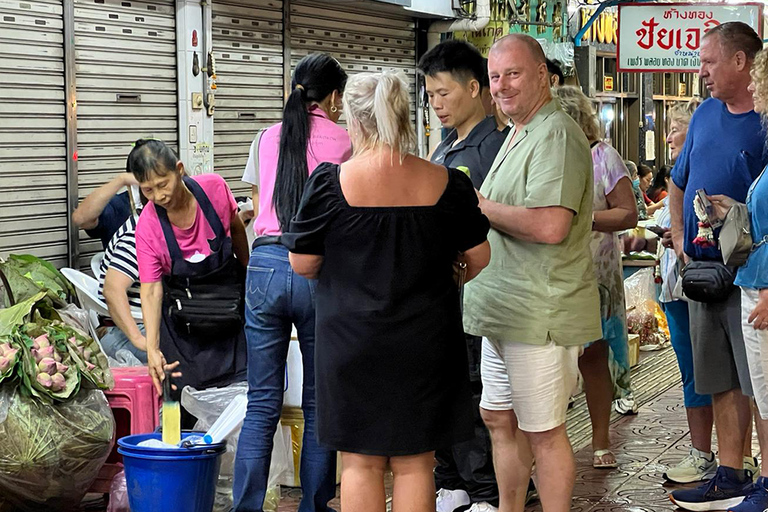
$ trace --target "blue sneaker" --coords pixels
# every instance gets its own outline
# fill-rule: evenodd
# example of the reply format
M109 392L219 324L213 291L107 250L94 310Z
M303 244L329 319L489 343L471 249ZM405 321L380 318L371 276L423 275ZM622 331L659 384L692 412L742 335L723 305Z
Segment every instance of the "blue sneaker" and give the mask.
M670 499L674 504L683 509L696 512L701 511L730 510L740 504L753 491L753 484L751 478L745 478L742 482L738 479L734 469L720 466L715 475L710 481L694 489L686 489L674 491L670 495Z
M759 477L753 488L752 492L738 505L728 509L728 512L762 512L768 508L768 478L764 477Z

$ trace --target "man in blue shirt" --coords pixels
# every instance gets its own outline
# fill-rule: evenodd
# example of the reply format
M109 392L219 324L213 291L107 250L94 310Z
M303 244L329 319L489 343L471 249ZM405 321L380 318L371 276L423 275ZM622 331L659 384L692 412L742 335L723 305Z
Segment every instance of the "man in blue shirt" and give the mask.
M486 115L482 94L483 87L488 86L487 65L478 50L466 41L447 40L427 52L419 62L419 70L424 76L430 104L448 132L431 156L432 162L459 169L468 174L475 187L479 189L509 131L508 126L499 131L495 117ZM482 389L480 371L481 337L466 335L470 372L475 401L475 438L456 445L450 449L437 451L435 477L438 494L436 506L437 512L450 512L462 506L471 506L467 512L493 511L498 506L499 496L492 459L490 436L480 416L479 406Z
M100 239L105 251L113 236L117 231L128 219L131 215L131 210L128 192L118 192L123 188L139 184L130 172L120 173L120 174L88 195L73 213L72 218L74 224L85 230L89 237Z
M701 66L700 75L712 97L701 104L692 117L685 144L673 170L670 197L673 243L678 254L686 260L722 262L721 252L715 247L703 247L694 243L698 230L698 221L694 209L694 199L698 190L703 189L707 195L723 194L744 203L749 188L768 161L768 156L764 150L765 136L748 87L751 80L749 72L757 52L762 49L762 41L747 24L730 21L711 29L704 37L700 50ZM751 421L750 397L752 392L741 325L740 293L735 287L726 301L714 303L689 302L696 393L713 395L713 410L720 452L720 466L712 480L696 489L675 491L671 495L672 501L685 510L727 510L733 512L761 512L768 507L765 491L753 488L751 475L743 469L743 449L746 433Z

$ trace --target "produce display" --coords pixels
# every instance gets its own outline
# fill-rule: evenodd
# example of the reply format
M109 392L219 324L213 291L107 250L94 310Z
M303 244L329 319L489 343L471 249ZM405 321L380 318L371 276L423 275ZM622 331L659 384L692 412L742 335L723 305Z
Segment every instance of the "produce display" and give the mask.
M85 333L63 322L56 309L66 304L71 297L71 286L55 268L33 257L15 256L0 264L4 305L15 304L0 310L0 512L28 512L76 509L111 451L115 422L109 405L102 391L115 385L107 359L96 342Z

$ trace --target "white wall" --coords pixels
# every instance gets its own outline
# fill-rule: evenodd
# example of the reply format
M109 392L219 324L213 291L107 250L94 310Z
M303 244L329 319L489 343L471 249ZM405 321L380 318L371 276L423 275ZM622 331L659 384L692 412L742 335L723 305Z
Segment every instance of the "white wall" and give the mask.
M453 8L452 9L453 0L411 0L411 7L405 9L414 11L414 15L424 14L427 15L442 17L454 18L455 14Z

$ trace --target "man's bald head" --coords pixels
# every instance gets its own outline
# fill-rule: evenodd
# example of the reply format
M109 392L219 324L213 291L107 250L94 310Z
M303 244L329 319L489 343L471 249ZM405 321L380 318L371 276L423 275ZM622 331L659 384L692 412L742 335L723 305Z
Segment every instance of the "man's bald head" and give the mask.
M510 34L496 41L490 49L490 53L497 51L509 51L522 47L528 50L530 56L536 64L546 63L546 57L542 48L538 41L532 37L526 34L514 33L516 34Z
M491 92L499 108L517 125L525 125L539 108L551 100L550 82L544 53L538 42L532 37L521 34L511 34L496 42L489 53L488 64Z

